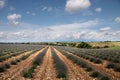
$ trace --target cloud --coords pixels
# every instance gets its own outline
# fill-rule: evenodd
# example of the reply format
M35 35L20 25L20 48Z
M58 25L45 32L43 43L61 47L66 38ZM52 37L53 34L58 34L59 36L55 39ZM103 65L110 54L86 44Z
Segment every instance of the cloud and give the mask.
M86 21L75 23L66 24L56 25L47 26L45 27L46 26L39 28L35 28L37 25L37 27L40 25L26 24L25 23L18 25L21 26L27 26L31 27L30 26L34 27L34 29L32 28L20 30L12 31L0 31L0 40L3 41L21 41L19 42L28 41L26 42L30 41L34 41L32 42L37 41L66 41L75 40L73 41L77 40L82 41L84 40L89 41L96 41L113 40L120 40L120 30L111 30L111 28L109 27L104 27L97 30L93 30L92 28L97 26L98 24L99 26L99 21L97 20L88 20L90 21Z
M53 30L62 31L66 31L64 30L70 31L75 30L84 29L90 27L92 27L98 24L100 22L97 20L88 20L90 21L76 23L67 24L61 25L56 25L49 28L52 28Z
M8 15L7 18L9 20L16 20L22 17L21 16L20 14L10 14L12 15Z
M8 22L9 20L9 25L12 26L17 26L20 22L17 20L21 19L22 16L19 14L13 13L15 14L11 14L7 16Z
M5 0L0 0L0 9L2 9L5 5Z
M97 12L101 12L102 10L102 8L96 8L95 11Z
M111 30L111 27L103 27L105 28L100 28L100 31L107 31Z
M49 12L53 10L53 8L52 7L42 6L42 7L41 11L45 11Z
M33 16L37 15L36 14L36 13L28 11L25 13Z
M74 40L75 42L75 40L79 41L77 40L82 41L84 40L89 41L102 41L111 40L115 41L116 40L120 40L120 33L119 29L118 31L113 31L103 32L95 30L87 30L71 31L70 32L64 31L52 31L47 29L45 30L39 29L37 30L27 30L12 32L2 32L0 35L0 40L7 41L5 40L14 41L24 41L22 40L29 41L65 41Z
M120 23L120 17L116 17L115 20L116 23Z
M67 24L57 25L48 26L37 29L34 29L30 28L32 29L27 29L15 31L2 32L1 36L5 35L4 36L6 37L2 38L4 40L8 40L8 39L12 41L26 40L28 41L32 39L34 41L43 41L50 40L48 41L53 40L62 40L73 39L77 39L81 38L81 36L86 32L80 31L86 28L90 28L93 27L98 24L98 21L96 20L90 20L88 21L76 23ZM30 24L19 24L22 26L30 26ZM32 26L34 26L33 24ZM37 26L36 24L35 26Z
M30 14L30 11L27 11L26 14Z
M48 8L46 6L43 6L42 11L44 11Z
M72 13L86 9L90 7L91 5L90 1L88 0L67 0L65 7L65 10L71 13Z
M3 38L4 40L4 32L0 32L0 39L2 39Z

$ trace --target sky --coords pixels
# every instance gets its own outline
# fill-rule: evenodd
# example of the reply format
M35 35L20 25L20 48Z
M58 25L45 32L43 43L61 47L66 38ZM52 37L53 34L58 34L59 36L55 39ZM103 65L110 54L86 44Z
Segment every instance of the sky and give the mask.
M116 41L120 41L120 0L0 0L0 42L42 42L67 41Z

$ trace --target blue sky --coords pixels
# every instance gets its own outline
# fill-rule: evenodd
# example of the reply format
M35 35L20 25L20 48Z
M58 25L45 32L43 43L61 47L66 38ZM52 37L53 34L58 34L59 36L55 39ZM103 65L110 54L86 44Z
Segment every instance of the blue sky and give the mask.
M108 40L115 41L120 41L120 0L0 0L0 42L28 42L55 41L104 41Z

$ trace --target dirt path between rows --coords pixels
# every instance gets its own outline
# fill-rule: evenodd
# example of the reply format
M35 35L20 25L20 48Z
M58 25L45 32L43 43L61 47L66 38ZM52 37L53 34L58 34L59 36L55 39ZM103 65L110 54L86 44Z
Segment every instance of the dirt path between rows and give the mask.
M81 68L70 60L68 59L61 53L56 49L54 48L55 51L62 61L66 64L68 71L68 80L93 80L88 74L87 72L82 69L84 68Z
M43 61L41 65L37 67L37 69L35 71L34 75L33 80L57 80L56 77L56 72L54 66L52 57L51 53L51 49L49 46L48 50L45 55L43 59Z
M16 65L11 66L11 68L2 73L0 73L0 80L27 80L25 79L21 76L21 72L25 69L29 67L34 59L39 53L43 51L44 47L43 49L41 49L37 52L29 56L26 60L22 61Z
M9 63L14 60L18 59L24 55L26 55L32 52L32 50L25 52L20 54L16 56L14 56L2 62L0 62L0 66L1 65L8 63Z
M76 57L80 59L81 60L86 62L90 65L95 69L105 74L106 74L112 78L111 80L120 80L120 72L115 72L111 69L109 69L105 68L102 64L95 64L85 59L83 59L83 58L76 55L70 52L66 51L68 54L71 54Z

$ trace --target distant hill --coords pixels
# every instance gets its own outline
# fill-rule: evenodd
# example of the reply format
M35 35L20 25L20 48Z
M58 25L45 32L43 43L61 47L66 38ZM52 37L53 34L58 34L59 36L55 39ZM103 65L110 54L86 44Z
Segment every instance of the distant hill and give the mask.
M114 42L115 41L111 42L113 41L109 42L105 41L107 42L87 42L94 47L98 46L101 47L107 46L111 47L120 46L120 42L119 41L117 42L118 41Z

